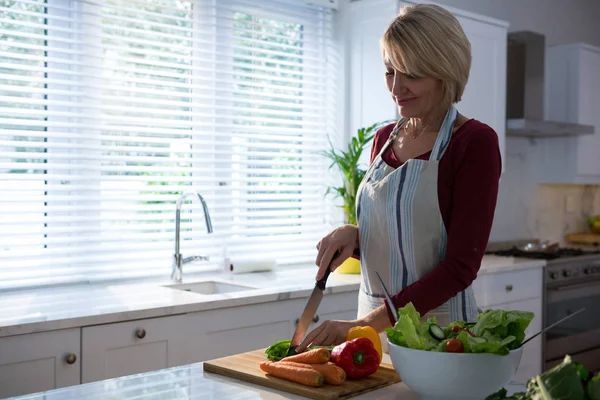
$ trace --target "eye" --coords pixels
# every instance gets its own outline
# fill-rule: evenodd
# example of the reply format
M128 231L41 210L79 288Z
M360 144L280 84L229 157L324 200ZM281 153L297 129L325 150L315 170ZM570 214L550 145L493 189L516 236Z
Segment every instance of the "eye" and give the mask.
M394 76L395 73L394 70L392 70L388 69L387 71L386 69L385 75L386 77L390 76Z

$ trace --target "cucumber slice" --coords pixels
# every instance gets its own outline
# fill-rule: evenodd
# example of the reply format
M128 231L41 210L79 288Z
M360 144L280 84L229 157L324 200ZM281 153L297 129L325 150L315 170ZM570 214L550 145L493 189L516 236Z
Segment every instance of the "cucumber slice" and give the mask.
M429 332L431 336L435 339L439 341L441 341L445 339L445 333L444 331L439 325L435 324L431 324L429 327Z

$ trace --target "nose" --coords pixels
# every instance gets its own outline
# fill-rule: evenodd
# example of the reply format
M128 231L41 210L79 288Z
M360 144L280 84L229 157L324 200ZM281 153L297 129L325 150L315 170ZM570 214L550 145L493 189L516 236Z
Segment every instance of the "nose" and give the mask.
M407 89L405 85L405 79L403 74L398 72L397 72L393 75L390 89L391 93L395 96L399 96L406 92Z

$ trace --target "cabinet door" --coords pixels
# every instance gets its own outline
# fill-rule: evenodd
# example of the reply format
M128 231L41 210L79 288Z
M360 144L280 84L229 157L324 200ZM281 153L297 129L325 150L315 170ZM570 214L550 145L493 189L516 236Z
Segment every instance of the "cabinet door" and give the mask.
M44 391L62 387L80 384L80 328L65 330L53 331L0 338L0 398Z
M349 94L349 102L350 133L353 137L360 127L366 127L380 121L397 118L397 108L385 84L385 70L379 44L380 38L398 13L398 1L390 0L370 0L364 1L350 2L350 18L344 26L350 37L348 62L350 71Z
M526 344L523 350L522 358L515 376L511 382L515 384L526 384L528 379L542 372L542 363L543 359L542 348L542 335L540 335ZM532 312L536 315L526 330L526 338L538 332L542 329L542 297L532 299L498 304L488 307L496 309L528 311Z
M189 333L183 340L183 346L187 351L182 356L186 363L204 361L250 351L267 347L276 341L290 338L290 311L297 300L281 300L272 302L198 312L188 315L190 329Z
M472 62L469 79L464 92L462 100L457 104L458 111L468 117L477 119L493 128L498 135L500 149L503 160L505 152L506 100L506 64L507 42L507 27L457 14L457 18L461 24L471 44Z
M174 360L181 349L178 345L184 335L191 334L186 326L186 315L181 315L174 316L87 327L82 328L82 354L83 360L81 373L82 383L90 382L161 369L177 365Z
M595 130L594 134L581 136L578 141L577 173L584 179L596 178L595 182L600 182L600 113L598 112L600 103L600 49L585 48L581 48L578 53L579 69L578 67L579 80L577 87L579 91L577 118L575 122L594 126Z

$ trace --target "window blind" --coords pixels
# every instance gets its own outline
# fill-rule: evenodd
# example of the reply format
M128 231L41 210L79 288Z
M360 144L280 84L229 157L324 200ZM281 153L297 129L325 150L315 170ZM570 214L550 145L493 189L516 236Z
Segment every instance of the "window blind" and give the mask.
M279 264L313 262L316 244L326 231L327 205L323 197L324 175L329 163L318 153L328 146L327 134L336 138L336 56L332 43L334 15L330 9L294 0L13 0L0 3L0 289L170 275L175 235L175 202L185 191L199 192L207 202L215 233L207 235L199 201L186 202L181 211L181 254L210 256L212 261L184 265L184 275L215 266L225 254L233 258L276 258Z

